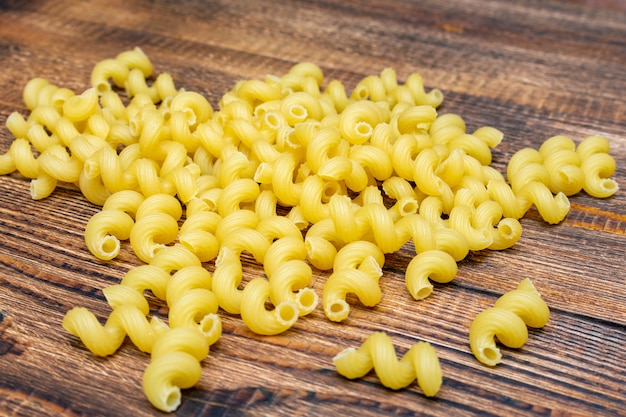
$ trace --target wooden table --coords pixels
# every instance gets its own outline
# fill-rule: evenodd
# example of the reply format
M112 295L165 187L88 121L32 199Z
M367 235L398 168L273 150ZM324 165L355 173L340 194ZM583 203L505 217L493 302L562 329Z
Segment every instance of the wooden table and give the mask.
M344 1L186 1L138 0L33 1L3 0L0 6L0 152L5 153L14 139L3 123L12 111L28 114L21 95L26 82L35 76L80 93L89 87L90 71L97 62L139 45L149 56L157 73L170 72L178 86L205 95L215 109L221 96L241 79L261 79L267 74L283 75L296 62L313 61L323 69L327 80L338 79L350 90L362 78L393 67L402 82L414 71L423 75L427 88L440 88L445 98L439 113L457 113L465 119L469 131L485 125L498 127L505 139L494 151L494 166L502 171L513 153L526 146L536 147L553 135L566 134L577 142L590 135L604 135L618 164L614 178L624 187L626 177L626 3L618 0L552 1L457 0L438 2L400 0ZM176 415L320 415L482 415L607 416L626 415L626 237L626 196L621 190L609 199L595 199L583 193L571 197L571 211L562 224L548 226L532 208L522 221L523 237L511 250L473 252L459 264L458 276L449 284L436 285L432 296L418 303L408 295L402 276L412 254L409 247L387 257L382 282L383 301L373 309L354 304L349 319L339 324L326 320L321 307L278 336L257 336L246 328L238 316L221 313L223 334L204 361L202 378L195 388L186 390ZM100 290L118 282L131 267L141 264L126 244L115 261L96 260L84 245L83 232L88 219L99 211L72 185L60 186L51 196L38 202L30 199L28 180L16 174L0 177L0 410L1 416L159 415L142 394L141 377L150 358L127 341L113 357L96 358L60 326L63 316L72 306L85 306L104 320L111 311ZM435 398L425 398L415 383L396 392L382 387L374 373L353 382L337 374L331 358L345 347L359 346L368 335L380 329L389 333L400 355L419 339L431 342L439 354L445 382ZM546 327L532 331L523 349L503 348L503 363L492 368L481 365L470 353L467 335L472 318L525 277L531 278L552 310ZM258 274L261 267L248 259L243 266L247 276ZM314 287L320 292L328 273L315 271ZM167 314L161 303L152 313Z

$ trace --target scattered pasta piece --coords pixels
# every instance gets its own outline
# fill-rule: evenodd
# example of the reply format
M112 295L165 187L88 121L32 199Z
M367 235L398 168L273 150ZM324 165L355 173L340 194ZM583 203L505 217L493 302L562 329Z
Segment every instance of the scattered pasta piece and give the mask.
M543 327L549 320L550 312L548 307L530 280L526 278L520 282L517 288L504 294L495 302L494 306L483 311L476 316L471 324L469 332L470 346L473 354L481 362L490 366L494 366L501 362L501 350L496 346L495 337L507 347L520 348L525 344L528 338L527 326L537 328Z
M349 379L354 379L363 377L373 369L384 387L396 390L406 387L416 380L425 395L429 397L436 395L442 385L442 373L438 357L434 349L430 343L421 341L414 344L398 361L395 348L389 336L383 332L375 332L369 336L358 349L351 347L345 349L336 355L333 360L338 373Z

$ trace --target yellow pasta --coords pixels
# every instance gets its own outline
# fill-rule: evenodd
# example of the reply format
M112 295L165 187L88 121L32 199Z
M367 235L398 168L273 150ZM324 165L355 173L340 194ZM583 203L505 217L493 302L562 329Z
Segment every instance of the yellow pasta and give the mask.
M127 335L141 351L153 353L143 381L145 394L157 409L171 412L180 404L181 390L199 381L202 360L222 332L218 309L238 315L252 332L278 335L315 309L319 298L311 286L313 267L328 272L322 295L323 314L332 321L344 321L350 313L346 295L353 292L365 307L381 301L380 279L386 254L413 247L416 252L405 273L407 291L417 300L431 294L432 282L449 282L470 250L511 248L521 237L520 220L533 205L547 223L561 223L571 206L567 197L583 190L595 197L607 197L618 191L608 139L589 135L578 146L567 136L552 136L537 149L523 148L511 156L505 176L492 166L492 151L503 139L502 131L486 125L470 132L460 115L437 112L444 96L438 89L426 90L421 75L413 73L401 84L392 68L360 79L350 94L339 80L326 80L320 67L312 63L298 63L282 76L269 75L262 80L242 80L222 96L215 110L202 94L176 87L169 73L155 75L149 58L137 47L95 64L89 88L77 93L37 77L26 84L22 95L29 117L14 112L7 117L6 126L16 139L0 158L0 176L16 172L31 180L31 197L38 200L51 194L59 182L77 184L86 199L102 208L85 226L85 243L97 259L110 260L119 254L121 242L126 239L142 264L128 271L119 284L102 289L112 310L104 326L86 309L69 310L62 325L98 356L113 354ZM374 334L359 350L353 349L335 358L339 372L351 378L364 375L374 366L383 384L397 390L416 378L426 396L435 395L441 384L441 371L433 348L420 342L398 362L388 336ZM489 361L500 360L493 337L513 346L523 345L527 325L541 327L548 318L535 289L525 281L477 318L478 334L470 330L470 345ZM243 286L242 252L249 252L268 278L255 278ZM146 289L167 304L169 326L150 314ZM530 300L540 314L532 315L525 303ZM212 275L202 263L215 262Z
M383 106L367 100L360 100L350 104L341 112L339 122L339 128L343 137L352 144L362 144L369 140L375 127L379 124L389 120L389 110Z
M346 348L334 357L333 361L338 373L349 379L354 379L363 377L373 369L380 381L385 387L396 390L406 387L416 380L424 395L431 397L436 395L442 384L442 373L438 357L434 349L430 343L421 341L416 343L398 360L395 348L389 336L383 332L375 332L369 336L359 348Z
M156 337L167 329L166 325L154 316L149 322L145 315L138 307L128 304L123 304L115 308L108 318L105 324L101 325L93 313L82 307L75 307L67 312L63 320L63 327L70 333L80 338L83 343L94 355L105 356L113 354L121 345L127 335L139 350L150 353Z
M119 254L120 248L120 241L129 239L133 228L135 224L132 218L124 212L119 210L103 210L91 217L85 228L85 241L88 248L93 255L102 260L109 260L114 258Z
M199 280L206 280L205 268L190 266L177 271L168 282L167 291L167 304L169 308L168 317L170 328L188 327L196 328L203 334L210 345L216 342L220 336L222 330L221 321L217 313L219 307L216 297L207 285Z
M371 307L379 303L382 295L379 285L379 280L382 275L382 266L384 262L384 255L380 248L370 242L356 241L345 245L336 255L333 265L333 272L325 283L323 291L323 306L326 317L333 321L344 321L349 314L350 307L346 300L346 295L353 292L365 306Z
M154 407L165 412L171 412L177 409L181 402L181 389L189 388L197 384L201 376L202 370L200 362L209 354L209 346L202 334L194 329L186 328L177 328L166 331L156 339L152 350L150 363L144 372L142 384L145 395Z
M418 300L428 297L432 291L433 287L428 279L441 283L446 283L451 281L456 276L458 268L456 262L453 257L444 251L434 250L430 250L418 254L412 259L407 268L405 274L405 278L407 289L414 299Z
M616 193L619 188L618 183L611 178L616 168L615 159L610 155L606 153L596 153L585 158L582 162L581 167L584 177L584 182L583 189L591 196L599 198L606 198Z
M494 366L501 362L501 353L495 342L495 337L507 347L518 348L524 345L528 338L527 326L539 328L544 326L548 322L550 313L547 305L529 279L523 279L516 289L508 292L501 296L492 307L480 312L472 321L469 332L470 346L473 354L481 362L490 366Z
M282 301L276 305L273 310L266 310L265 305L270 295L270 285L268 281L263 278L253 278L245 287L242 295L241 312L240 310L242 320L253 332L263 335L273 335L281 333L292 327L299 317L299 312L298 307L294 302L288 301Z

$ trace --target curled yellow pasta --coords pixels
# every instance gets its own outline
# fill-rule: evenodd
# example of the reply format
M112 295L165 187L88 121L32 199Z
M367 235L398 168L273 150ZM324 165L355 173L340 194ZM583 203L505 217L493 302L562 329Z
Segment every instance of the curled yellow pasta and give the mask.
M270 283L263 278L253 278L245 287L243 291L240 311L243 322L255 333L265 335L275 335L283 332L292 327L299 317L299 311L298 307L294 302L288 301L281 301L274 309L269 311L265 309L265 304L270 295Z
M405 278L407 289L414 299L419 300L425 298L431 294L433 287L428 279L441 283L446 283L451 281L456 276L458 268L456 262L452 256L443 251L434 250L419 253L412 259L407 268L405 274Z
M138 349L145 352L150 352L154 343L156 336L167 329L166 325L155 317L149 322L144 313L134 305L123 304L115 308L109 316L105 324L101 325L93 313L82 307L75 307L67 312L63 320L63 327L70 333L80 338L83 343L93 354L100 356L112 355L121 345L127 335Z
M327 318L333 321L343 321L348 317L350 308L346 300L346 295L353 292L365 306L371 307L379 303L382 295L378 282L382 274L382 266L384 262L384 255L378 247L370 242L360 241L355 241L343 247L337 254L334 260L333 272L324 285L322 298L324 311Z
M584 175L584 182L583 189L591 196L599 198L606 198L616 193L619 188L618 183L613 179L608 177L613 175L616 165L615 160L612 156L605 153L597 153L587 157L582 161L581 168Z
M175 328L167 331L156 339L154 344L150 362L143 374L142 384L145 395L153 406L162 411L171 412L177 409L181 402L181 389L189 388L195 385L200 380L202 369L200 362L208 355L209 345L201 334L197 330L186 328Z
M495 337L507 347L519 348L525 344L528 338L527 326L537 328L542 327L548 322L550 315L549 308L529 279L523 279L517 288L502 295L493 306L479 313L472 321L469 332L470 346L473 354L481 362L490 366L494 366L501 362L501 353L495 342Z
M430 343L421 341L416 343L398 360L395 348L389 336L383 332L375 332L369 336L359 348L346 348L333 358L333 362L336 366L337 372L347 378L352 379L363 377L373 369L380 381L385 387L396 390L406 387L416 380L424 395L431 397L437 394L442 384L442 373L438 357L434 349Z
M120 248L120 240L125 240L130 238L131 232L134 226L134 221L129 215L122 211L116 210L103 210L90 218L85 228L85 241L90 252L99 259L108 260L115 258L119 254Z

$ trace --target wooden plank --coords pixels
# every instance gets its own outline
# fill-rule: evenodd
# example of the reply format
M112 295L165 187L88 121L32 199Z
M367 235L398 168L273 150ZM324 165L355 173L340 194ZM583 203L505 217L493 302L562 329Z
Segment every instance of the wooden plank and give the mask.
M626 197L622 190L607 200L594 199L582 193L571 198L572 208L563 224L548 227L533 208L522 221L523 237L511 250L475 252L459 263L459 274L450 284L437 284L431 297L416 303L406 291L403 274L414 252L411 244L387 257L381 282L383 300L371 309L352 303L350 317L340 325L327 320L320 308L298 321L292 330L276 336L258 336L246 328L239 317L221 312L224 333L203 362L203 377L196 387L185 391L179 415L475 415L616 416L626 410L626 295L625 273ZM156 72L170 72L178 86L204 94L214 107L237 80L284 74L296 62L311 61L320 65L328 79L340 79L349 90L362 78L392 66L403 81L413 72L421 73L428 88L441 88L445 97L439 113L457 113L464 118L470 131L486 124L503 130L506 139L494 151L494 166L502 170L513 153L525 146L537 147L550 135L567 134L577 142L594 133L608 137L617 165L615 177L622 186L626 183L626 109L623 99L626 89L626 5L610 0L563 2L460 0L441 2L371 0L367 1L204 2L189 0L175 3L143 0L70 2L41 0L30 2L0 2L0 125L12 111L28 114L20 96L26 82L37 75L78 92L87 88L94 63L139 45L153 61ZM0 179L0 414L19 416L44 415L159 415L142 394L141 377L150 358L126 341L115 355L98 359L60 326L65 312L75 305L87 307L104 321L110 312L101 289L116 283L139 261L126 243L117 259L107 262L94 259L83 242L84 226L99 209L86 201L75 187L65 184L43 201L30 200L28 181L15 174ZM386 330L400 355L419 339L432 342L440 357L445 381L436 398L425 398L415 383L397 392L383 388L373 373L353 382L336 374L331 358L345 347L358 346L370 333ZM551 320L545 328L532 331L523 349L502 348L504 363L492 369L479 364L470 353L467 335L472 318L525 277L531 278L552 310ZM261 266L244 254L245 281L262 273ZM0 153L6 152L13 138L6 128L0 127ZM151 314L167 317L165 304L151 296ZM320 293L329 273L315 270L313 287Z

